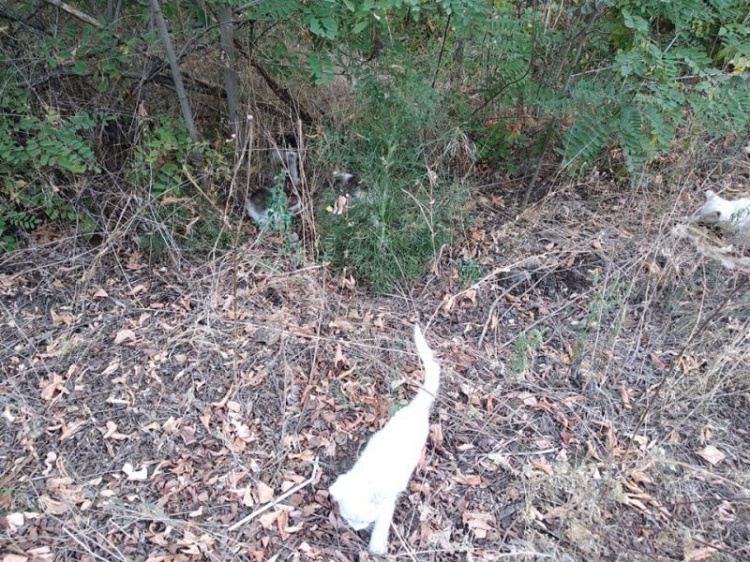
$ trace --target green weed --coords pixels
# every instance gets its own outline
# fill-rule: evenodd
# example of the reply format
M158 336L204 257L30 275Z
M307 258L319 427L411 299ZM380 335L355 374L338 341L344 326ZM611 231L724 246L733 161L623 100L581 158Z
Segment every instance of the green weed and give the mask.
M544 334L542 330L533 329L527 332L525 331L518 335L514 343L514 355L510 363L511 372L518 377L523 376L530 368L533 363L534 356L541 347L544 340Z

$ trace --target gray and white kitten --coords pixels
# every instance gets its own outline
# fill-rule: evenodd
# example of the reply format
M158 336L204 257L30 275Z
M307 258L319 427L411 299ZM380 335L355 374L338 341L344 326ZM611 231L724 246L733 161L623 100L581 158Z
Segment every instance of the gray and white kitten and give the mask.
M275 216L268 207L268 200L270 196L270 191L266 188L261 188L252 194L246 199L245 208L248 216L261 228L265 228L270 225L277 226L282 219L280 216ZM301 201L288 208L289 214L293 216L300 215L302 208Z

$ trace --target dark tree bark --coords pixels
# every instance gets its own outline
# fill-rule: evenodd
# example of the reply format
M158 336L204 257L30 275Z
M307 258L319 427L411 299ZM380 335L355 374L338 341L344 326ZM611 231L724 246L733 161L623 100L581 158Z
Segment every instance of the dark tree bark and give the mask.
M149 0L152 17L155 23L169 62L172 76L180 105L184 121L190 137L193 142L197 142L198 137L189 102L180 72L179 65L177 59L162 11L160 7L159 0Z
M313 124L313 119L309 112L292 96L288 89L278 84L258 62L254 59L250 57L250 63L261 76L276 96L284 102L291 109L297 113L304 124L309 126Z
M243 139L240 138L241 134L241 129L239 119L239 106L240 102L239 93L238 80L236 68L236 56L234 47L233 30L233 15L231 7L227 4L223 4L219 9L221 47L224 57L223 61L224 65L224 76L228 105L230 127L231 131L235 136L237 148L244 146Z

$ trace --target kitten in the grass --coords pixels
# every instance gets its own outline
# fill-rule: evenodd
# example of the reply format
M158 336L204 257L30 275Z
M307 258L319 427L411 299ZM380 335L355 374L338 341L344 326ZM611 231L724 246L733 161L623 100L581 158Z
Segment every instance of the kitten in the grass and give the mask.
M259 228L264 228L270 225L276 228L284 218L270 210L268 205L271 195L270 189L265 188L261 188L255 192L246 199L245 206L246 213L255 223ZM302 208L301 201L287 208L288 214L294 216L301 214Z
M284 169L294 185L300 185L300 170L299 151L296 136L288 134L277 138L271 149L270 158L272 165L278 169Z
M419 327L415 324L414 337L417 350L424 366L425 376L424 383L413 400L393 416L382 429L373 435L357 462L351 470L339 476L329 490L331 496L338 504L341 515L354 530L361 530L373 526L369 546L371 552L377 554L387 554L389 529L399 495L404 491L419 460L429 432L429 419L430 409L439 387L440 377L440 368Z

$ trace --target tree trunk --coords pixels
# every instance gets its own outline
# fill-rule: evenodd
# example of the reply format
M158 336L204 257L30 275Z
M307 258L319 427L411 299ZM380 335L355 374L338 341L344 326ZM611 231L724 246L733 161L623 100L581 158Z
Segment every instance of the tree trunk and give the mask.
M232 8L227 4L223 4L219 9L221 46L224 56L224 71L225 87L227 95L230 129L235 136L235 147L240 148L244 146L239 119L239 103L240 105L238 80L236 68L236 56L234 46L233 29L233 25L232 21L233 17Z
M192 113L180 72L179 66L165 20L159 4L159 0L149 0L152 17L157 27L171 69L172 77L174 82L184 121L190 137L193 142L197 142L198 137L193 119Z

